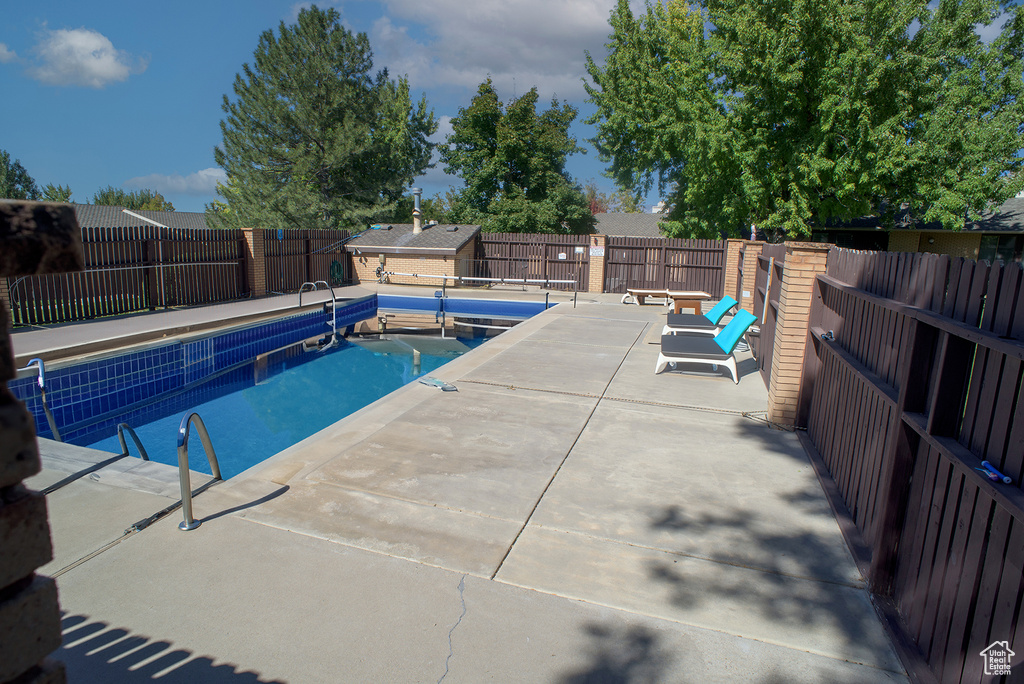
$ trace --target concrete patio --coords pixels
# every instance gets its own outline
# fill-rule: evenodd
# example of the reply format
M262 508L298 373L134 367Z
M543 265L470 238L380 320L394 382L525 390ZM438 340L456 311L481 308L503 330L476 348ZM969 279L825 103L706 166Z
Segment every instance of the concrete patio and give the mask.
M127 536L123 530L176 500L176 471L126 458L48 495L56 558L40 571L57 575L66 632L61 658L72 682L274 682L661 682L907 682L797 436L765 423L766 391L748 353L741 354L739 386L721 372L654 372L664 307L620 305L617 296L597 296L574 307L565 303L517 326L433 373L459 389L445 393L415 382L195 499L199 530L179 532L180 511ZM44 443L45 470L27 484L40 489L108 454Z

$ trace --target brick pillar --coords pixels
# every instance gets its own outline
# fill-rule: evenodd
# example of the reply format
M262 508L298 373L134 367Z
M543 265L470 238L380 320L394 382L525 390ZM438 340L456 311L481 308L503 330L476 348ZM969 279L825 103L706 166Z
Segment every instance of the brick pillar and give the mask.
M825 273L830 244L786 242L786 259L783 272L768 394L768 418L771 422L787 426L795 426L798 412L803 375L805 350L807 343L812 299L816 274Z
M602 293L604 289L607 240L607 236L600 234L590 236L589 259L589 275L587 291L594 293Z
M745 241L737 239L728 239L726 242L726 259L723 282L723 295L736 297L739 290L740 273L739 266L740 256L742 252Z
M6 306L9 312L11 309L11 302L10 287L11 279L7 277L0 277L0 305Z
M755 291L758 268L758 257L760 256L765 243L743 240L743 269L739 292L736 296L739 302L739 308L760 316L761 312L755 310Z
M6 384L16 376L9 329L10 323L7 305L0 301L0 682L23 682L35 684L58 684L66 681L64 665L46 658L61 645L61 620L56 585L53 579L35 574L35 569L53 559L45 497L24 487L22 481L40 471L41 466L33 421L24 404L13 396ZM0 277L65 272L84 269L84 260L80 229L70 206L38 203L0 204Z
M246 228L242 230L246 243L246 272L250 297L261 297L267 295L266 282L266 266L265 231L261 229Z

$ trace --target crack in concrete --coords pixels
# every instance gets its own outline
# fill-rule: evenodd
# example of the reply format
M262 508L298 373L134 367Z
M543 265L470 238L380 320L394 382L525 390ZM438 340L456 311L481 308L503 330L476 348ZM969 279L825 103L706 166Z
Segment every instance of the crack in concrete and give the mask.
M452 637L453 633L465 616L467 611L464 595L465 583L466 575L462 575L458 588L462 611L457 621L450 629L448 634L449 652L445 662L445 670L443 674L438 680L438 684L441 684L448 674L450 661L453 656L453 650Z

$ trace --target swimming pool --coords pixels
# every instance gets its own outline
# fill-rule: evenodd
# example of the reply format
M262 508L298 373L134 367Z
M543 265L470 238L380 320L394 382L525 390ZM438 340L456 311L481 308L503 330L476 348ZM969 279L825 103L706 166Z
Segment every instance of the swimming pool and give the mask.
M378 352L347 341L323 351L307 350L299 343L238 365L208 381L183 392L172 392L138 411L132 425L153 461L177 465L177 433L182 417L189 411L197 412L206 424L224 478L232 477L425 374L432 372L482 340L452 341L463 349L440 354L413 354L413 350ZM101 433L77 439L76 443L115 453L121 453L118 437L108 432L101 439L92 439ZM211 472L199 439L190 440L190 468L196 472ZM134 455L136 449L129 438L129 448Z
M415 368L412 350L407 344L404 353L373 351L348 342L326 351L303 352L297 342L325 335L333 318L326 307L198 337L153 344L114 356L98 357L72 365L46 368L47 401L65 442L121 453L116 433L118 423L126 423L135 429L153 460L176 463L177 424L186 411L198 411L208 427L225 478L241 471L308 436L454 358L452 351L419 354ZM439 314L443 309L469 317L522 320L546 308L545 303L479 299L467 300L373 295L339 304L336 323L338 330L377 316L380 309ZM37 435L52 437L34 377L24 376L8 384L35 417ZM201 447L191 449L195 470L209 471ZM463 350L483 340L468 341Z

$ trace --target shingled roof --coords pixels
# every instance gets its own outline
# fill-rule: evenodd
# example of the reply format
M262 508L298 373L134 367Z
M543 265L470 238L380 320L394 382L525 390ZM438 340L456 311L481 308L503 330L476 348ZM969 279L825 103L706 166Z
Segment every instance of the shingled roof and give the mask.
M1024 197L1015 197L1009 199L1002 204L997 212L993 212L983 215L980 221L969 223L965 226L965 230L972 232L1017 233L1024 233Z
M379 253L415 253L420 252L442 254L453 254L474 238L480 231L480 225L448 224L439 224L431 226L424 226L421 233L413 234L413 224L381 224L379 229L368 230L348 242L349 247Z
M632 237L663 237L659 227L659 223L665 216L661 214L637 213L616 213L598 213L594 215L597 222L593 229L596 233L613 236Z
M125 212L125 207L87 204L72 204L80 226L84 228L144 227L154 225ZM207 229L205 213L199 212L156 211L132 210L133 213L170 228L182 229L186 228L199 229Z

